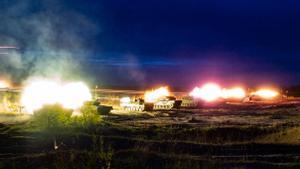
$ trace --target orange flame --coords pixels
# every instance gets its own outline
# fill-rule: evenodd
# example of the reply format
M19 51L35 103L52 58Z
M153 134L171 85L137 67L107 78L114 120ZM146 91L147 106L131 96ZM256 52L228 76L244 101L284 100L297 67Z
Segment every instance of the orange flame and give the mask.
M170 94L169 89L168 91L168 87L161 87L154 90L148 91L145 92L144 97L144 98L146 102L150 102L151 103L156 101L160 98L167 96L171 95Z
M263 98L267 99L271 99L279 95L279 92L275 90L264 88L266 89L260 89L250 94L252 95L256 95Z
M4 80L0 80L0 88L9 88L10 87L10 83L9 82Z

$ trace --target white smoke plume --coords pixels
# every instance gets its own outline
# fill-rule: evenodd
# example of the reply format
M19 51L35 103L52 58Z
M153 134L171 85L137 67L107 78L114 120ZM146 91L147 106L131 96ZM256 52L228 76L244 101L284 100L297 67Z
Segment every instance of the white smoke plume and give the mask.
M15 82L20 83L28 78L32 76L42 76L68 78L77 78L81 75L80 64L76 61L84 57L87 53L89 39L98 33L98 28L93 24L84 15L75 12L58 0L42 0L38 1L32 0L11 0L9 1L0 1L0 8L1 12L0 19L0 45L8 45L15 46L18 48L6 49L0 49L0 76L4 76L8 77Z

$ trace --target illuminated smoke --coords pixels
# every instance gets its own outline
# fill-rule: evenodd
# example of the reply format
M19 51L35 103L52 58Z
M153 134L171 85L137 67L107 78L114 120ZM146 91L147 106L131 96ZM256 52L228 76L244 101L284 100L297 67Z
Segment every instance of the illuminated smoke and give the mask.
M154 90L148 91L146 91L144 96L145 102L149 102L150 103L154 102L163 97L171 95L170 94L170 93L168 89L168 87L161 87Z
M14 46L0 46L0 49L18 49L18 47Z
M81 76L84 72L81 65L77 60L85 60L93 49L90 46L90 40L96 36L99 32L98 26L92 22L82 13L68 8L68 3L57 0L42 0L40 1L26 0L19 1L15 0L11 0L4 3L5 7L1 8L0 47L0 76L7 76L15 83L20 84L31 77L35 76L44 77L58 77L70 80L82 78L86 80L87 76Z

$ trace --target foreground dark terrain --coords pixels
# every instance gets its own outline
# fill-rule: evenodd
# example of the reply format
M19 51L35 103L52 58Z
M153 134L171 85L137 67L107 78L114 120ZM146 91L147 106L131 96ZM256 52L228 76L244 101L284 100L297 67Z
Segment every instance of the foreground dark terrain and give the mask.
M103 116L101 122L93 125L64 128L58 128L50 130L38 130L31 126L27 118L13 115L1 115L0 136L0 168L26 168L30 169L49 168L76 168L80 169L103 168L174 168L182 169L189 168L272 168L300 168L300 107L294 106L289 107L233 108L219 109L179 110L168 112L134 112L114 111L111 115Z

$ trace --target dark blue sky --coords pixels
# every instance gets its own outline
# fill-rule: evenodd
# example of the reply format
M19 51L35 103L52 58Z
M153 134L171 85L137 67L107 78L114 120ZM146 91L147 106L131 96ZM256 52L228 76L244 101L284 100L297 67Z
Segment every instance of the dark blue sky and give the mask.
M69 44L63 40L56 43L61 48L72 49L75 59L79 60L80 64L93 80L101 85L153 85L158 83L189 87L208 80L215 80L225 84L241 83L248 84L275 83L283 85L290 84L299 84L300 60L300 1L251 0L247 1L233 0L221 1L207 0L209 1L193 0L179 1L173 0L167 1L155 0L146 2L138 0L133 1L116 0L112 1L72 0L66 0L53 3L33 3L24 15L32 14L44 10L57 13L59 18L66 20L62 25L78 37L83 45L75 46ZM80 16L82 20L78 22L70 12Z

